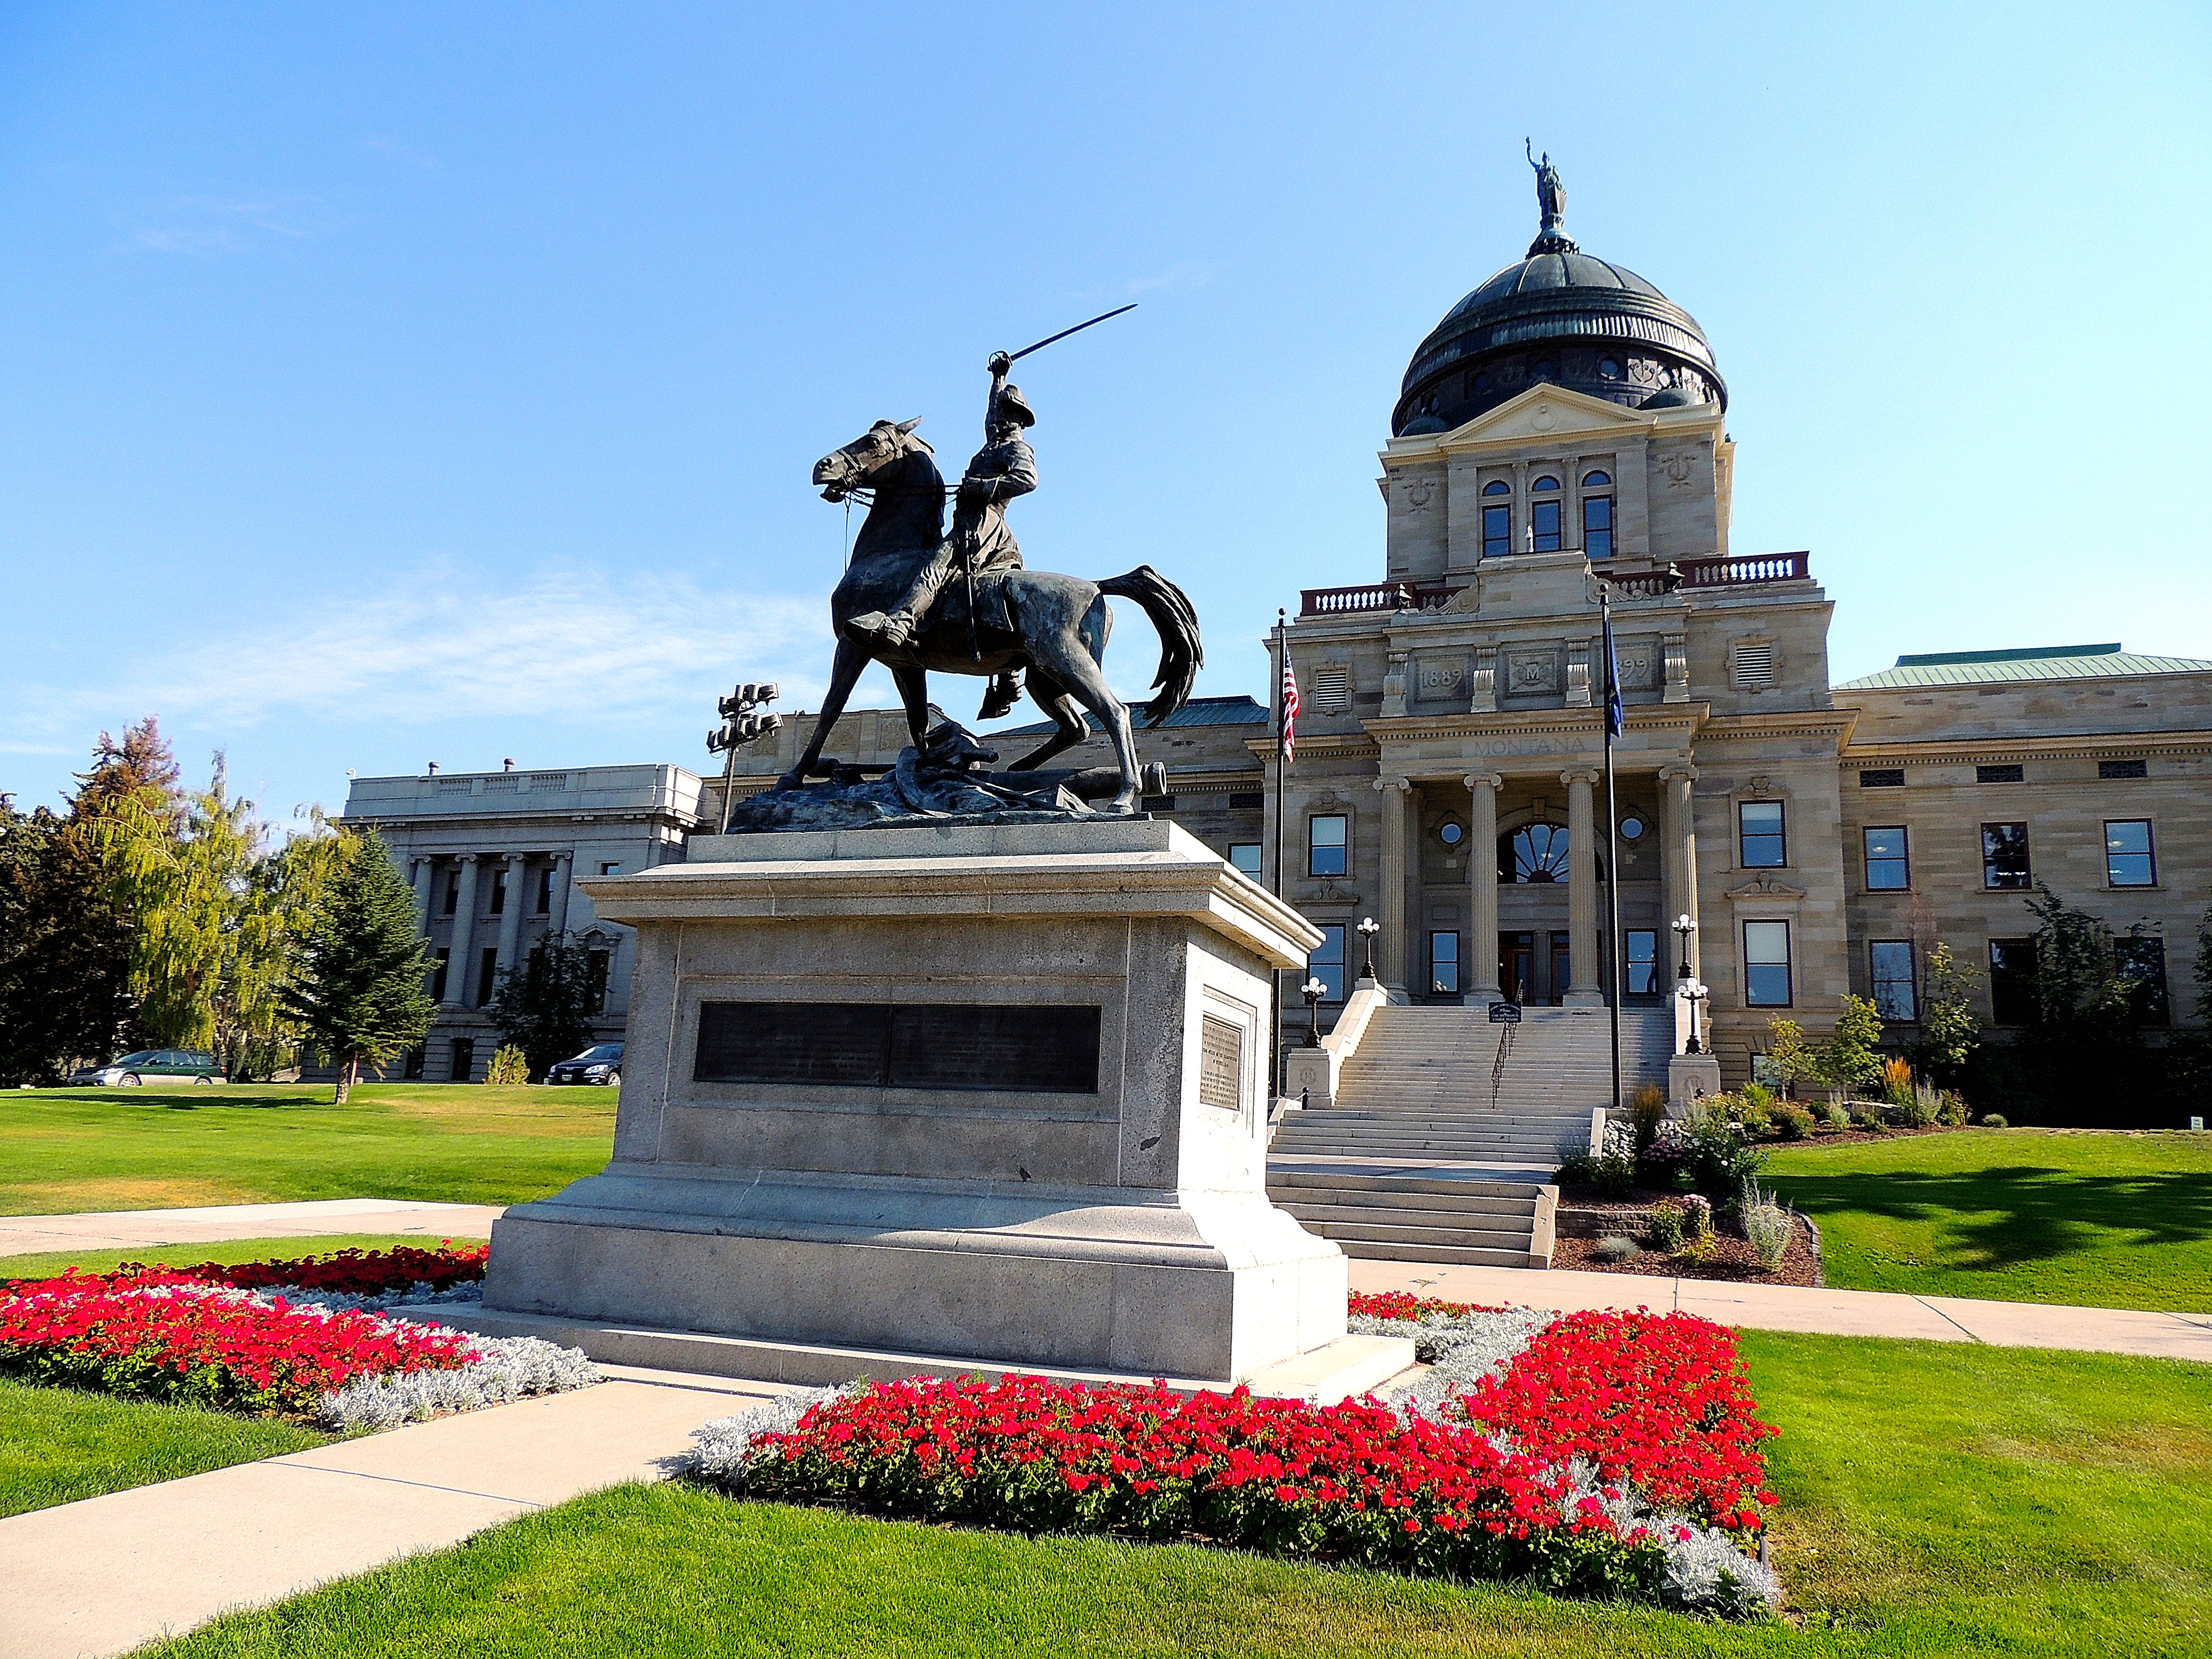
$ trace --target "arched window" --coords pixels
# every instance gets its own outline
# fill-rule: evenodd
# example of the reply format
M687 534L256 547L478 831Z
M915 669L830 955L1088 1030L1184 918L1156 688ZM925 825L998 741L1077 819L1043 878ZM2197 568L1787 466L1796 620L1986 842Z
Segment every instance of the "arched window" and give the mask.
M1601 360L1599 367L1601 376L1605 379L1617 380L1624 378L1621 364L1619 360L1608 357Z
M1493 480L1483 487L1482 494L1486 496L1493 496L1503 495L1510 493L1510 487L1504 480Z
M1610 476L1601 470L1590 471L1583 477L1583 484L1585 489L1592 488L1608 487L1611 483Z
M1614 556L1614 501L1611 494L1585 494L1581 504L1583 552L1592 560L1608 559ZM1584 476L1583 482L1584 490L1608 490L1612 481L1604 471L1593 471Z
M1499 879L1521 884L1562 882L1568 880L1569 834L1565 825L1533 823L1501 838L1499 844Z
M1561 486L1558 478L1550 475L1543 475L1535 479L1531 485L1531 492L1557 491Z

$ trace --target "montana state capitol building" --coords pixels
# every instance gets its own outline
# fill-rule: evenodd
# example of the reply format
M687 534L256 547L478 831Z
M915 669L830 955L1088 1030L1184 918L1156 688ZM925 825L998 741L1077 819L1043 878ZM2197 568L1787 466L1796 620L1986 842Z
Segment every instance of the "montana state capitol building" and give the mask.
M1873 998L1899 1037L1910 1036L1936 943L1980 973L1981 1014L2001 1026L2017 1018L2035 923L2023 902L2039 881L2108 923L2148 986L2138 1012L2151 1024L2189 1019L2197 919L2212 895L2206 763L2212 754L2212 662L2130 655L2115 644L1901 658L1894 669L1833 685L1826 647L1832 607L1805 551L1739 552L1729 535L1736 450L1727 432L1728 388L1712 347L1691 314L1634 272L1582 251L1564 230L1555 194L1534 244L1452 307L1413 353L1380 457L1387 522L1382 564L1368 584L1305 592L1286 638L1303 697L1295 763L1276 802L1271 709L1248 697L1197 699L1139 746L1168 769L1168 796L1148 800L1268 883L1281 811L1281 892L1326 934L1312 970L1340 1000L1361 967L1358 921L1375 918L1376 972L1395 1000L1601 1006L1617 974L1626 1006L1668 1004L1686 947L1673 919L1692 916L1686 960L1711 994L1705 1020L1729 1084L1744 1081L1777 1014L1824 1031L1848 993ZM404 866L438 858L460 823L398 800L392 780L362 780L348 820L382 823ZM1615 748L1620 868L1607 869L1599 583L1609 583L1626 723ZM907 739L898 715L870 710L844 719L828 751L848 760L890 759ZM807 722L787 719L779 750L740 757L747 793L792 762ZM1621 946L1607 945L1607 882L1619 882ZM711 816L721 786L708 779L696 799Z

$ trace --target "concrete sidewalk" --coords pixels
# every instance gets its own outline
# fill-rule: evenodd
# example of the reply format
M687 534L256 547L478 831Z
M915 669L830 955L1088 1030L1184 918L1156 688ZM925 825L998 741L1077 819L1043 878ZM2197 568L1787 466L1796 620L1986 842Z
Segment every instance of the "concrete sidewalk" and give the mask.
M267 1605L332 1579L367 1571L404 1555L453 1546L481 1529L610 1485L663 1477L662 1461L688 1449L692 1428L781 1391L776 1385L610 1367L608 1383L442 1419L0 1520L0 1553L7 1593L0 1598L0 1659L66 1659L118 1653L202 1624L226 1611Z
M345 1234L388 1234L478 1240L489 1237L491 1223L506 1206L358 1198L320 1201L0 1217L0 1257L74 1249L91 1251L136 1249L248 1238Z
M1528 1306L1562 1311L1645 1308L1690 1312L1731 1327L1832 1334L1958 1341L2116 1353L2212 1362L2212 1314L2191 1314L2014 1303L1828 1288L1734 1283L1651 1275L1508 1268L1357 1259L1351 1262L1351 1285L1356 1291L1401 1291L1457 1301Z

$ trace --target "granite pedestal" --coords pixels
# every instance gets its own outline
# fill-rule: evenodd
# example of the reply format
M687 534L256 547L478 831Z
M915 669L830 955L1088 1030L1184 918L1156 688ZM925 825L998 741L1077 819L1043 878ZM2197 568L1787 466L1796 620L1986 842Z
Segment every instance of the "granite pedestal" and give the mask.
M1291 910L1170 823L1112 820L1011 827L949 826L695 837L687 864L581 882L599 915L638 930L614 1162L551 1199L514 1207L495 1224L483 1310L803 1344L1228 1382L1242 1380L1343 1338L1348 1269L1338 1246L1306 1232L1265 1195L1270 969L1299 969L1320 935Z

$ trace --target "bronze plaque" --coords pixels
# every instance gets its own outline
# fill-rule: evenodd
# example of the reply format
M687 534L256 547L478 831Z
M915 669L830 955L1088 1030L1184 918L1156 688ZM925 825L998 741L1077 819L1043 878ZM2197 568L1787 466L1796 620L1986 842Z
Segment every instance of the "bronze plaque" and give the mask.
M1101 1012L1098 1006L711 1001L702 1003L694 1074L696 1081L823 1085L972 1091L1097 1093Z
M1239 1024L1211 1013L1202 1014L1199 1096L1200 1104L1233 1111L1241 1110L1244 1032Z

